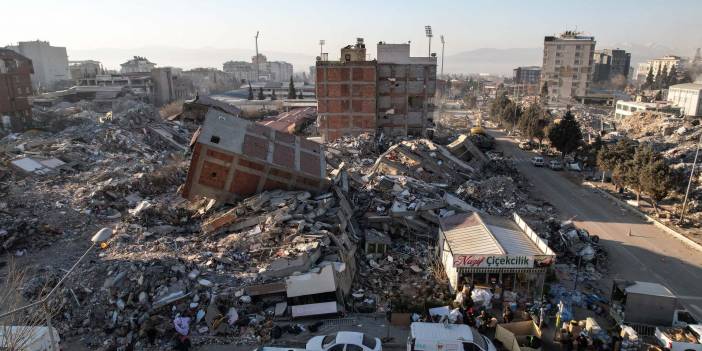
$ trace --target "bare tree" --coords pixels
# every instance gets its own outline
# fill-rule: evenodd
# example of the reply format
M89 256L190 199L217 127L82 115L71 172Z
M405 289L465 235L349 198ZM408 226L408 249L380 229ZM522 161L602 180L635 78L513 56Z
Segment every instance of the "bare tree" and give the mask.
M42 306L9 315L0 320L0 349L10 351L19 351L24 350L32 343L36 341L36 336L40 333L39 328L44 328L47 315L53 316L56 312L51 310L48 306ZM22 293L28 281L29 272L28 268L19 266L12 260L10 260L5 270L6 274L0 278L0 315L26 305L32 301L27 302ZM38 299L45 295L50 289L47 284L49 280L44 280L45 283L39 287Z

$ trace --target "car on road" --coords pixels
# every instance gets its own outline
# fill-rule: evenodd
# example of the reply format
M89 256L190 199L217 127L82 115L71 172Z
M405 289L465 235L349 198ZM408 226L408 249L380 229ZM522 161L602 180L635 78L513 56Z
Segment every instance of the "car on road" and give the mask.
M545 163L544 158L540 156L534 156L536 157L532 157L531 161L533 166L538 167L543 167Z
M561 170L563 170L563 166L561 162L557 160L551 160L549 163L549 168L556 171Z
M532 150L535 146L536 145L532 142L529 141L519 142L519 148L523 150Z
M380 339L359 332L339 331L338 333L313 337L307 342L305 350L308 351L381 351L382 347Z

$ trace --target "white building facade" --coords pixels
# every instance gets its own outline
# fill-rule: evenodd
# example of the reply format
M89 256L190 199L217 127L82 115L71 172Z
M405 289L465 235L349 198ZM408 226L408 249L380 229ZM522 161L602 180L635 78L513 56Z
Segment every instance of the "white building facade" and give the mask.
M596 43L594 37L588 36L583 36L576 32L567 31L558 36L545 36L544 43L543 61L541 75L541 84L547 84L548 90L548 102L553 104L568 103L573 97L586 95L590 84L593 62L593 55Z
M32 83L34 89L52 89L57 82L72 80L69 68L67 52L65 47L52 47L48 41L38 41L19 42L17 46L10 46L6 47L32 60L34 69L34 73L31 77Z
M684 69L684 64L686 60L679 56L672 55L668 55L661 58L650 60L644 63L639 63L637 67L636 78L637 82L643 82L646 78L650 69L651 69L654 78L660 69L661 70L665 67L668 73L672 67L675 66L677 71L681 71L681 69Z
M667 100L672 104L681 108L681 112L686 116L702 116L702 82L693 83L680 84L669 87Z
M134 58L122 64L121 63L121 68L120 73L124 74L137 73L149 73L155 68L156 64L149 61L146 57L134 56Z

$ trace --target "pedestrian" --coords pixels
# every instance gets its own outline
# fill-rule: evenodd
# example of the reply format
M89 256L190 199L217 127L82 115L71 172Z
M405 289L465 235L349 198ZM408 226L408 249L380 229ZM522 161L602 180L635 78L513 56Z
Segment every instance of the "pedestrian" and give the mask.
M582 333L580 333L576 340L577 342L577 351L585 351L588 345L588 341L584 334Z
M489 327L490 318L487 313L486 310L482 309L478 318L479 322L480 322L479 326L479 330L482 334L486 332L488 327Z
M560 330L560 342L562 351L571 351L572 349L572 343L573 341L570 333L564 328Z
M506 323L511 323L513 319L513 313L508 303L506 304L505 304L503 312L503 322Z
M186 335L182 335L178 334L176 339L176 343L175 350L178 351L189 351L192 345L190 340L188 336Z

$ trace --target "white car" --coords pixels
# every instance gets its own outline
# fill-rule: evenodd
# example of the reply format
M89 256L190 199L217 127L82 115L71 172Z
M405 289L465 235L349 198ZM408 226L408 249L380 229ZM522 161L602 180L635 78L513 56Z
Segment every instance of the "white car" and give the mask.
M536 167L543 167L545 163L544 158L539 156L536 156L531 159L532 164Z
M335 334L331 334L324 336L317 336L310 339L306 345L306 351L382 351L381 339L368 336L362 333L356 332L340 331Z

